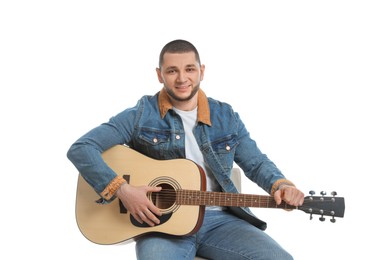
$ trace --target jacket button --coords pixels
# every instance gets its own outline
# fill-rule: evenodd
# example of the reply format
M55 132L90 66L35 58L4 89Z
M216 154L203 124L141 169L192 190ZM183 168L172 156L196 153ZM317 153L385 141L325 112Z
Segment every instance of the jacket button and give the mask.
M158 142L158 140L155 136L155 138L153 138L153 142L156 143Z
M176 139L179 140L181 138L180 135L176 135Z
M226 145L226 150L229 151L231 150L229 149L231 149L229 145Z

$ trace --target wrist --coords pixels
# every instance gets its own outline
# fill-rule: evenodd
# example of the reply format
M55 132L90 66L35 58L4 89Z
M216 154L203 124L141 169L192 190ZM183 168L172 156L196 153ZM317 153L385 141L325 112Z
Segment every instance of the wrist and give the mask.
M120 185L119 186L115 193L115 196L119 198L121 198L121 196L122 196L124 192L124 188L127 183L128 182L125 182Z
M290 181L286 179L282 179L278 180L274 183L272 187L271 193L272 197L276 191L281 189L282 188L284 187L282 186L291 186L295 187L295 185Z

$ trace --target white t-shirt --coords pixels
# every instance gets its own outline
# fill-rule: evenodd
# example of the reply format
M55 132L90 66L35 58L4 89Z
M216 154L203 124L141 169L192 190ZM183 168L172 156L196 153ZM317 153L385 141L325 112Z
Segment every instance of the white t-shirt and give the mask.
M174 107L173 110L180 115L183 122L185 134L185 148L186 158L192 160L203 168L206 174L206 178L207 182L206 183L207 191L221 191L220 186L211 172L208 166L205 162L194 135L193 130L197 122L197 108L191 111L186 111L180 110Z

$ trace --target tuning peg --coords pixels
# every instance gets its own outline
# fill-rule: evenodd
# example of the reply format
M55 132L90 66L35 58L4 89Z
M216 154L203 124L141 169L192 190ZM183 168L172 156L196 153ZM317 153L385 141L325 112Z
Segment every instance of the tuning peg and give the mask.
M309 193L312 197L315 193L315 191L311 190L310 189Z
M336 196L337 194L337 192L336 191L332 191L331 194L332 196Z
M325 222L325 218L323 216L323 215L318 219L323 222L324 220Z
M336 221L336 220L333 215L332 218L329 220L333 223L337 222Z
M323 197L324 196L327 194L325 191L321 191L320 193Z

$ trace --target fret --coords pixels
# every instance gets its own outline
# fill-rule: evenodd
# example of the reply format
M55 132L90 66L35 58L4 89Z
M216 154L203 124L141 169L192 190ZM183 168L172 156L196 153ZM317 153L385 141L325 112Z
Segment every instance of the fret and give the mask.
M239 202L238 200L238 206L245 206L245 201L243 200L243 196L239 195L238 194L238 198Z
M226 206L232 206L232 194L230 193L226 193L225 196Z
M193 200L190 198L192 198L192 194L193 192L189 190L188 192L187 190L187 200L188 204L193 205Z
M189 194L189 190L185 190L184 195L185 200L183 201L187 204L190 204L191 206L189 199L188 198Z
M209 192L207 193L208 195L208 205L214 205L214 202L213 193Z

